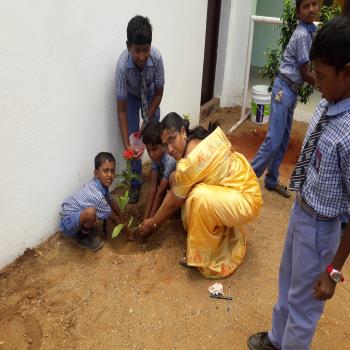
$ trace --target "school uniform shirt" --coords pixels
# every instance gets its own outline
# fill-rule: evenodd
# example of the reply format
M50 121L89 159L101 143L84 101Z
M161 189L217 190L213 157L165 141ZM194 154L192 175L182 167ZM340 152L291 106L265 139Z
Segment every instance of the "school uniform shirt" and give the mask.
M304 142L304 144L315 127L318 121L325 112L329 119L325 129L321 135L315 150L311 158L306 177L301 192L303 199L319 214L329 217L335 217L342 214L350 215L350 112L350 97L335 104L330 103L323 99L317 107L308 129Z
M110 195L108 192L108 188L102 185L100 181L94 177L91 181L84 185L74 194L63 202L62 207L60 214L61 218L67 215L71 215L89 207L93 207L96 208L96 215L98 219L103 220L108 218L111 214L111 208L107 201L106 197L108 196L110 200Z
M176 167L176 160L171 156L167 153L164 153L164 154L159 163L157 162L152 161L152 170L157 171L158 171L160 175L160 179L168 179L171 173L171 172L175 171Z
M164 87L164 68L161 54L158 49L152 46L151 48L150 55L142 71L138 69L127 49L122 52L117 63L115 76L116 84L116 96L118 100L126 100L129 93L141 99L141 74L146 77L147 93L148 96L153 96L157 90Z
M288 78L295 83L299 84L303 84L303 79L301 75L299 67L305 63L310 61L309 54L311 47L313 39L315 33L317 28L315 24L306 24L300 21L292 35L286 48L283 54L282 62L279 69L280 73Z

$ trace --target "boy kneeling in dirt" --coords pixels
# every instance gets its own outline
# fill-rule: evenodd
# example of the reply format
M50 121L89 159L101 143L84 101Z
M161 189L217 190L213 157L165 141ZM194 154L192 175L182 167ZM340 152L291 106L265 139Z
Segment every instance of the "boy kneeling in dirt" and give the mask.
M147 124L142 133L142 138L148 154L152 161L152 167L150 175L150 186L146 198L146 203L144 215L144 220L153 216L160 206L163 200L169 186L169 177L176 167L176 160L167 153L164 149L161 141L160 134L161 129L160 122L156 121L152 121Z
M118 206L112 199L107 188L113 183L115 176L115 159L111 153L101 152L95 158L95 167L94 176L92 180L80 188L80 190L64 201L62 207L60 214L61 219L60 226L63 235L76 238L80 246L91 251L96 251L103 247L103 243L95 234L95 227L97 220L106 220L108 217L116 225L122 222L120 210ZM135 240L130 230L126 232L129 240Z

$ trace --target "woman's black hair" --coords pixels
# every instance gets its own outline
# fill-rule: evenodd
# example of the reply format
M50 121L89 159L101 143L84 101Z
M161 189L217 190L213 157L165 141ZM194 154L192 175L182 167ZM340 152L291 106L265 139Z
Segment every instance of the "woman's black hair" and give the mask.
M154 120L153 122L153 120L147 124L143 130L141 134L142 138L144 144L149 145L155 146L156 145L162 144L160 135L161 129L161 127L160 122Z
M339 72L346 64L350 63L350 17L346 16L337 16L325 24L318 32L312 44L310 52L310 60L319 60L325 64L332 66Z
M197 139L202 140L214 131L219 125L217 121L209 123L208 130L201 126L198 126L191 130L189 127L190 124L188 119L184 119L175 112L171 112L165 116L161 123L161 130L170 129L174 128L176 130L180 132L182 127L186 130L187 138L188 136L187 142L193 139Z

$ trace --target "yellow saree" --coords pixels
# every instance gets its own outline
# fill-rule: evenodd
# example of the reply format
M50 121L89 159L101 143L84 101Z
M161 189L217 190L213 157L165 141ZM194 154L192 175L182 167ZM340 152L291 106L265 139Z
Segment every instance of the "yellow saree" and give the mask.
M231 151L231 144L221 129L217 128L213 133L199 143L186 158L181 159L178 163L175 175L175 183L173 190L175 195L186 200L182 208L182 218L184 226L188 233L187 240L187 265L198 267L201 273L208 278L225 278L232 274L242 262L246 249L246 240L242 230L242 226L257 216L262 205L262 196L256 176L250 165L242 154Z

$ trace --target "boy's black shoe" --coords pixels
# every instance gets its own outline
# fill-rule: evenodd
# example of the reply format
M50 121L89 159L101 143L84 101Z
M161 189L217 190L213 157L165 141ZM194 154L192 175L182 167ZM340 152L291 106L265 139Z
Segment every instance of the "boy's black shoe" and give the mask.
M281 195L282 196L286 198L290 198L291 196L291 194L286 186L279 183L275 186L277 187L267 187L265 184L265 188L270 191L274 191Z
M81 246L81 247L89 250L95 252L102 248L103 246L103 242L96 236L92 234L84 234L80 232L77 235L77 241L79 246Z
M131 187L130 191L129 192L129 204L135 204L139 201L140 191L140 187Z
M268 337L268 333L266 332L261 332L250 336L248 340L247 344L250 350L278 350L277 348L273 346Z

